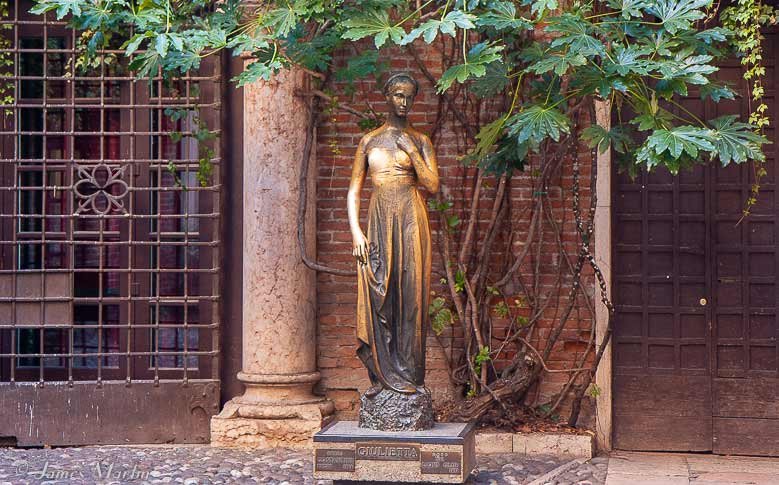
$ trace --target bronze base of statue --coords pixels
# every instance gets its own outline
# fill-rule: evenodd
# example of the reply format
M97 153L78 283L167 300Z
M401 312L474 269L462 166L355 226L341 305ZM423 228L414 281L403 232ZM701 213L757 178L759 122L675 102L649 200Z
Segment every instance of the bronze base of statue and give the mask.
M389 389L383 389L377 393L367 392L361 397L361 401L359 417L359 427L382 431L415 431L431 429L435 425L432 401L429 390L423 388L418 392L410 394L397 392Z

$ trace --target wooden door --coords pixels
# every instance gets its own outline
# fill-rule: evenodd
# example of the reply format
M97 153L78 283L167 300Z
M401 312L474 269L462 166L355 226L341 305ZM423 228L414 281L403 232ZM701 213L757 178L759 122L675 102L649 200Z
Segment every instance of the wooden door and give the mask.
M617 307L613 360L613 414L614 446L618 449L713 452L726 454L779 455L779 361L776 277L779 259L779 199L776 195L775 145L766 146L768 175L762 180L759 199L748 218L742 219L742 210L754 180L752 164L720 166L716 162L673 177L666 170L640 174L635 180L616 174L613 190L614 224L613 291ZM748 115L746 98L716 104L691 96L683 102L686 108L707 120L729 114ZM775 100L775 34L769 35L766 44L766 95L770 118L777 119ZM735 63L723 65L717 77L740 86L741 67ZM765 133L776 144L773 128Z

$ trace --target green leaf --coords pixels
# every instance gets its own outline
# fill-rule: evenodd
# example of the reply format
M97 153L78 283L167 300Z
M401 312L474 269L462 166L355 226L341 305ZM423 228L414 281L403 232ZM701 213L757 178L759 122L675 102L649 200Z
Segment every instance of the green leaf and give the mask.
M372 10L353 17L345 21L344 25L347 29L342 36L344 39L353 40L359 40L366 37L373 36L376 48L381 48L389 38L395 43L400 44L406 34L403 28L390 23L389 12L385 10Z
M464 273L460 270L458 270L455 274L455 278L454 287L456 292L461 292L465 291L465 277Z
M349 58L345 67L340 68L335 72L335 76L338 81L345 81L352 82L366 77L377 72L379 61L379 53L375 50L363 50L358 56Z
M261 79L266 81L270 80L272 75L283 67L283 65L281 61L277 59L273 60L263 61L257 61L250 64L237 76L233 80L237 82L237 86L240 87L257 81Z
M129 57L137 50L138 50L142 42L147 39L153 37L154 33L148 31L142 34L136 34L123 44L122 48L126 49L125 50L125 55Z
M454 36L458 27L462 29L467 30L475 28L473 21L477 18L473 15L458 10L450 11L443 19L435 19L429 20L412 30L401 40L400 44L405 45L410 43L422 36L426 43L431 44L435 39L439 31L443 34Z
M486 66L491 63L501 59L500 53L505 47L500 45L491 46L485 43L479 43L472 47L467 56L465 63L451 67L442 75L438 82L438 93L446 91L455 81L462 83L471 78L483 77L486 73Z
M428 206L431 211L437 211L442 212L450 209L453 207L453 203L451 201L447 200L438 201L437 199L432 199L428 199Z
M569 119L557 109L553 107L546 107L539 105L531 105L508 120L509 128L509 134L516 137L518 143L523 143L531 140L534 144L540 144L544 139L549 138L555 141L559 141L561 133L569 133Z
M530 149L530 143L526 142L518 143L516 137L512 136L503 136L498 142L496 151L484 157L479 164L480 167L489 173L500 174L510 173L516 170L524 170L525 163Z
M490 4L490 10L478 16L476 23L479 27L487 27L492 28L500 32L505 31L510 31L533 30L533 25L530 20L516 16L516 8L512 2L501 1Z
M578 55L585 56L604 55L606 49L602 42L596 38L591 34L596 32L591 23L587 21L581 16L568 13L552 17L544 31L561 34L552 41L550 45L553 49L563 46L567 46Z
M36 3L29 11L34 14L39 15L55 10L57 19L60 20L69 14L77 17L82 14L82 6L89 6L89 3L83 0L47 0Z
M501 117L482 127L477 135L476 134L477 144L471 154L476 158L480 158L491 152L495 144L502 133L506 121L505 117Z
M503 301L500 301L494 305L493 310L498 317L504 318L508 316L509 314L509 308L507 304Z
M709 29L694 33L696 38L700 40L707 44L712 44L718 42L723 42L727 41L730 36L734 35L732 31L728 29L720 27L717 27Z
M482 365L490 360L490 350L488 346L485 346L480 348L478 353L474 357L474 369L477 374L481 372Z
M723 99L728 99L733 100L736 96L736 92L732 90L729 86L715 83L711 83L700 86L700 94L702 99L710 98L717 103Z
M696 55L694 56L678 56L674 59L667 60L658 64L658 70L663 76L663 80L668 81L673 79L677 79L687 83L701 85L710 83L706 76L719 70L716 66L710 64L714 57L708 55Z
M446 300L442 297L438 297L433 300L429 306L429 314L431 318L431 327L436 335L441 335L448 325L454 324L454 320L452 312L450 308L448 308Z
M158 52L160 57L163 58L167 56L169 44L170 44L170 40L167 34L161 34L156 37L154 44L154 49Z
M702 10L711 6L712 0L653 0L647 3L646 11L658 18L662 25L669 33L674 34L680 31L692 28L692 23L703 18L707 14Z
M715 153L723 166L727 165L731 162L742 163L748 160L756 160L761 161L765 159L761 146L770 142L764 137L755 133L752 125L737 121L738 115L728 115L711 120L713 142L715 147Z
M555 11L558 7L558 0L523 0L522 5L531 5L531 13L537 17L543 16L546 11Z
M711 130L687 125L672 128L655 130L647 139L638 151L637 163L646 163L649 169L658 164L666 165L673 173L678 172L679 166L686 160L697 160L700 151L715 151Z
M266 49L271 46L270 45L267 37L261 35L259 36L253 36L243 33L231 38L225 46L230 49L233 56L238 56L243 53L251 53Z
M569 51L562 53L554 53L550 52L545 56L528 67L528 69L538 74L542 74L547 72L552 71L559 76L563 76L572 67L585 65L588 61L583 55Z
M638 131L645 131L657 129L662 129L670 126L674 116L666 110L662 109L658 109L654 114L650 113L645 113L637 116L630 121L630 123L638 125Z
M641 48L634 45L629 45L626 47L620 44L615 46L613 55L605 60L603 68L606 73L613 74L617 74L621 76L626 76L631 73L634 73L643 76L648 75L650 68L649 62L641 58L652 53L649 48Z
M620 12L621 16L626 19L641 17L644 15L643 10L647 8L648 2L647 0L609 0L608 3L610 7Z
M487 65L486 73L484 76L474 79L470 87L470 91L477 96L481 98L487 98L496 95L504 90L508 83L508 75L506 63L501 62L493 62Z
M611 147L618 153L627 153L633 150L634 142L626 127L622 126L614 126L609 131L598 125L592 125L582 130L582 139L587 143L590 148L597 148L600 153L604 153Z
M272 29L274 36L281 38L286 37L296 25L298 21L298 15L290 2L286 8L281 8L270 10L262 16L262 24L266 27Z

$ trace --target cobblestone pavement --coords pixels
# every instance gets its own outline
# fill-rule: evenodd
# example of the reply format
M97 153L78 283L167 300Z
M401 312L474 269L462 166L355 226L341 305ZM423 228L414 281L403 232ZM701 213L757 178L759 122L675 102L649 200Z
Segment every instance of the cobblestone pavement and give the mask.
M206 484L239 483L295 484L330 485L330 482L317 482L312 479L311 452L280 449L256 451L215 448L205 445L161 446L127 447L116 446L38 449L0 448L0 485L16 484L99 484L122 483L142 484L147 483ZM478 484L527 484L564 464L569 460L553 457L524 458L509 454L480 455L478 471L469 483ZM543 483L551 485L602 485L605 480L607 462L606 458L598 458L577 466Z

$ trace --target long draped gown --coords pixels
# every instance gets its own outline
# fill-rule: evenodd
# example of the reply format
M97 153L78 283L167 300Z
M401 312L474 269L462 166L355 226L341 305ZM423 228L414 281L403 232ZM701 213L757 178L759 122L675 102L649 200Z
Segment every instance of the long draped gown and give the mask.
M369 206L367 239L369 243L368 265L358 264L357 336L361 344L356 352L368 369L371 382L399 392L413 392L424 385L425 365L425 344L427 329L431 263L431 238L425 201L417 187L417 178L411 161L406 152L398 148L374 147L367 150L368 170L374 187Z

